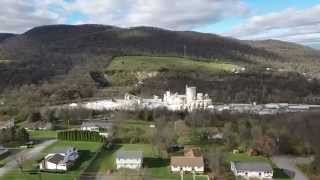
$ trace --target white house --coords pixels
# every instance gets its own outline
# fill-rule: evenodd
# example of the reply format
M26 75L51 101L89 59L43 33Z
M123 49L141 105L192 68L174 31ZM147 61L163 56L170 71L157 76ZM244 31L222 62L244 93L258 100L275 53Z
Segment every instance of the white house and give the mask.
M99 134L105 137L109 137L112 133L113 125L114 124L110 122L98 121L90 121L88 122L83 122L81 126L81 130L86 131L92 131L99 132Z
M184 156L175 156L171 157L171 161L170 166L171 172L179 172L183 171L184 172L188 172L203 173L205 168L204 167L204 160L199 148L195 148L193 149L189 149L184 152Z
M75 161L79 158L79 154L77 149L72 147L72 148L67 149L64 153L53 153L46 155L44 159L40 164L40 170L44 170L61 171L66 171L71 167L74 165Z
M116 155L116 165L117 169L123 169L121 168L130 169L139 169L142 167L143 161L143 153L140 151L118 151Z
M273 170L270 164L265 162L242 162L234 161L236 162L231 162L231 170L234 174L236 176L240 176L245 178L249 178L268 179L272 179L273 175Z

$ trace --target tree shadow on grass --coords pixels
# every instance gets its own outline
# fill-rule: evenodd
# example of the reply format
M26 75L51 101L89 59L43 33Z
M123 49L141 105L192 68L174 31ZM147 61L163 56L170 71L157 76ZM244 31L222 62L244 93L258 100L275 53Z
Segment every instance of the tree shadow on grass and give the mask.
M109 148L110 149L103 148L100 153L100 154L96 156L83 172L80 176L79 180L86 180L90 179L86 176L93 176L95 180L95 176L99 174L98 173L99 166L101 162L101 161L106 154L112 155L112 154L117 152L122 146L123 145L116 144ZM107 169L106 170L107 172Z
M79 157L74 164L70 169L70 171L79 170L80 167L83 162L84 164L84 162L89 160L93 157L95 153L88 150L80 150L78 151L79 153Z
M169 166L170 162L170 161L171 160L167 159L156 158L147 157L143 159L144 167L149 168L158 168L165 167Z
M277 168L275 168L274 171L273 178L276 179L290 179L294 177L295 176L295 172L293 172L289 170Z

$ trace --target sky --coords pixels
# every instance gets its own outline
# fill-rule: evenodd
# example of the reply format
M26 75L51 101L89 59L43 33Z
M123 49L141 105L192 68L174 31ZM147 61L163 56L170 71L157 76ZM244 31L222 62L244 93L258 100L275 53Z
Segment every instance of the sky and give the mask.
M293 42L313 47L320 48L320 0L0 0L1 7L0 16L0 32L13 33L22 33L36 26L56 24L98 24L113 25L122 27L145 26L152 26L174 30L188 30L209 33L213 33L225 36L248 40L255 40L274 39Z

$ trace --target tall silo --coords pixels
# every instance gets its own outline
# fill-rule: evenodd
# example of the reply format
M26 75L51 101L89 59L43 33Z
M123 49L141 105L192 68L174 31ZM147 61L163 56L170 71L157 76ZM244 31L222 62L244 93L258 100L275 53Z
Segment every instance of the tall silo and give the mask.
M190 87L186 86L186 97L187 103L191 103L192 101L196 100L196 87Z

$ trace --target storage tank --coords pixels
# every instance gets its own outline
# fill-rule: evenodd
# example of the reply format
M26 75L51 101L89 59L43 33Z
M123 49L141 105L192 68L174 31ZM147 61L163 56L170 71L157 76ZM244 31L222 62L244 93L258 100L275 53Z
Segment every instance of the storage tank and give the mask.
M196 94L197 96L196 91L196 87L190 87L186 86L186 95L187 103L189 103L193 101L194 100L196 100Z

